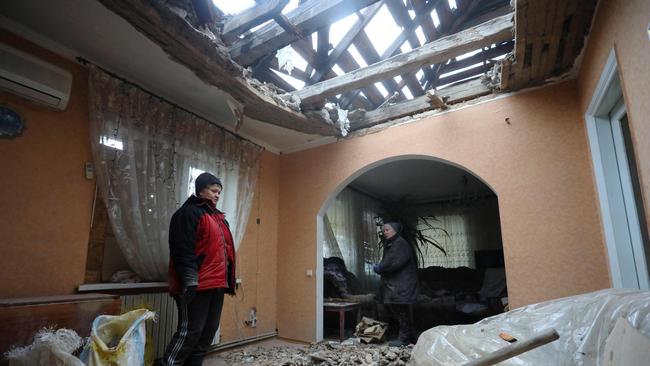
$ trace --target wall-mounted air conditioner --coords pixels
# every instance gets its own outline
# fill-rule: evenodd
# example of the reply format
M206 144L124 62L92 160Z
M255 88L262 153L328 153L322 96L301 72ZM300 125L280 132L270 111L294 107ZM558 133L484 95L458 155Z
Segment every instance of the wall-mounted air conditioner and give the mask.
M59 110L65 110L70 96L72 75L67 71L43 61L35 57L4 44L0 43L0 91L8 91L34 101Z

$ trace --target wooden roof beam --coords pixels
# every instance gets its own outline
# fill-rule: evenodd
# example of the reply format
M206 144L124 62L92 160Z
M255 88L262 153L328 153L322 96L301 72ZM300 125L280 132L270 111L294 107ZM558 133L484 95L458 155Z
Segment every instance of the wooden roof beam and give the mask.
M481 9L478 5L483 5L487 7L491 7L493 2L498 1L504 1L502 0L492 0L492 2L486 2L486 0L465 0L459 5L462 10L460 14L456 17L451 25L446 29L445 34L451 34L465 29L470 28L470 23L472 27L498 17L491 17L486 19L481 18L481 23L475 23L473 17L475 12ZM434 77L428 80L428 82L424 85L427 87L435 87L438 83L438 79L440 74L440 70L443 65L441 64L434 65ZM509 12L501 16L506 16L506 14L511 14L510 10Z
M302 34L307 35L312 33L376 2L378 0L312 0L300 5L286 15L288 22ZM248 66L265 55L292 43L301 37L293 32L288 32L280 25L276 23L271 23L253 32L245 38L234 42L229 50L233 59L243 66Z
M370 65L381 61L381 57L373 45L370 39L365 31L361 31L357 36L354 41L354 45L366 63ZM398 89L397 84L394 79L390 78L391 79L382 80L382 84L385 88L388 93L391 94L397 91L399 93L398 98L400 100L406 100L405 96Z
M390 1L386 4L398 25L406 28L412 21L404 4L400 1ZM401 76L405 81L413 96L419 96L424 94L422 87L413 73L406 73ZM408 35L407 40L412 49L417 48L421 46L420 42L415 32L415 31L421 23L417 22L415 27ZM428 74L430 70L427 66L423 67L424 72Z
M373 126L387 121L441 107L434 97L433 101L430 95L425 95L399 103L363 113L358 114L358 118L350 121L350 130L353 131ZM436 91L435 95L442 98L446 105L457 103L492 93L491 90L486 86L477 77L477 79L444 88Z
M317 51L313 50L310 40L304 39L292 43L291 47L306 60L308 64L308 68L305 72L306 75L310 75L311 71L310 67L316 64L317 60ZM364 93L370 102L377 106L383 101L383 99L379 91L373 86L363 87ZM349 61L340 65L343 71L346 72L359 68L359 65L354 61L349 53L345 52L343 54L347 54L350 59L352 59L353 64L351 65ZM334 71L330 69L327 75L327 78L334 78L338 76ZM334 95L331 95L328 99L335 101ZM308 77L302 81L308 82L309 78ZM352 98L356 97L356 94L352 97ZM319 105L314 107L321 107Z
M500 44L493 48L490 48L484 52L465 58L465 59L453 61L442 65L439 71L440 74L448 73L456 70L474 65L482 62L484 57L489 60L512 51L514 45L514 41L508 41Z
M383 59L386 59L400 52L400 48L407 39L410 34L415 30L417 26L431 9L441 0L433 0L427 4L427 8L422 12L417 14L415 19L395 38L383 53L381 57L377 57L377 61L370 60L365 58L372 53L378 54L367 37L363 38L364 34L359 34L355 41L355 45L362 55L368 64L373 64ZM397 98L404 99L405 97L401 89L394 80L390 78L381 81L389 93L398 93ZM355 90L345 98L344 98L340 104L342 108L346 108L350 100L350 96L354 97L355 95L359 93L359 90ZM367 47L362 40L367 42ZM362 50L368 51L365 54Z
M411 72L420 68L424 65L443 62L449 59L463 54L469 51L495 43L512 39L513 19L513 13L508 15L493 19L478 26L447 36L408 52L394 56L375 64L354 71L341 76L306 87L294 93L301 99L303 107L320 103L323 98L359 88L366 85L407 72Z
M423 28L423 32L427 41L427 43L435 40L438 36L438 31L435 26L431 14L431 10L425 14L420 24ZM413 0L413 6L414 4L416 14L422 12L426 12L426 4L425 0ZM449 2L443 1L442 4L447 3L447 7Z
M438 85L445 85L454 83L461 80L476 76L479 76L485 73L495 65L491 63L484 63L486 64L481 64L460 72L450 75L443 77L438 78Z
M229 94L243 105L246 116L268 123L311 134L341 136L340 127L320 119L309 117L275 101L271 96L265 94L251 86L244 77L242 68L230 58L226 49L220 44L210 39L173 11L164 2L144 0L99 0L103 5L124 19L167 53L171 59L185 66L206 83L214 86Z
M237 39L238 36L252 28L265 22L273 18L279 14L289 2L289 0L266 0L233 16L224 23L221 36L224 41L229 43Z
M329 56L325 55L326 58L320 58L321 64L316 66L316 71L309 82L311 84L321 81L323 77L337 62L339 58L349 47L354 41L359 33L362 32L365 27L376 14L384 3L384 1L382 0L368 7L359 17L350 29L336 46Z

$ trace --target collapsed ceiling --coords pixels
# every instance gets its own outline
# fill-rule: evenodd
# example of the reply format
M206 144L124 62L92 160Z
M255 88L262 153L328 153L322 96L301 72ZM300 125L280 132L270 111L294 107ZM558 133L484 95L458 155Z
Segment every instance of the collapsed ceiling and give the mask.
M188 68L201 80L222 90L232 97L229 106L240 125L246 117L305 133L326 136L339 136L400 117L450 105L495 92L514 90L543 82L572 68L590 24L595 4L594 0L559 1L517 1L513 10L508 0L303 0L290 12L287 7L288 0L259 0L254 6L232 15L226 15L209 0L99 0L102 4L126 20L144 35L163 49L172 59ZM290 67L285 64L287 52L303 61Z

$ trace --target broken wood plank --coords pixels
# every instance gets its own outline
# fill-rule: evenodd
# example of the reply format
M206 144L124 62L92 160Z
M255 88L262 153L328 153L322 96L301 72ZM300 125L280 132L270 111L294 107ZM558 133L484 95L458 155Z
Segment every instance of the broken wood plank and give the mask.
M148 38L158 45L174 60L190 69L197 77L229 94L244 106L244 114L251 118L305 133L334 136L340 136L340 131L338 127L324 120L309 118L303 114L293 110L253 87L243 75L243 70L229 56L225 47L194 28L184 19L170 9L162 2L143 0L99 0L103 5L123 18Z
M347 16L376 2L378 0L311 0L299 6L290 12L286 16L291 25L295 27L304 35L308 35L321 28ZM243 66L248 66L265 55L290 44L299 39L297 35L287 31L277 24L269 24L253 32L245 38L237 41L230 47L230 53L233 59Z
M280 14L282 10L289 2L289 0L266 0L252 7L234 15L234 16L225 22L221 35L223 40L229 43L237 39L238 36L246 31L271 19Z
M436 105L432 105L431 99L427 94L413 99L378 109L359 114L357 119L350 119L350 131L357 130L373 126L384 122L402 117L419 113L436 108ZM480 79L477 79L447 87L436 91L435 94L447 105L461 102L491 93L490 89L482 83Z
M416 70L424 65L439 63L467 52L494 43L508 40L512 38L513 17L512 13L484 23L478 26L442 38L411 51L391 57L378 63L354 71L344 75L309 86L292 94L300 97L303 107L321 102L323 98L350 90L407 72Z

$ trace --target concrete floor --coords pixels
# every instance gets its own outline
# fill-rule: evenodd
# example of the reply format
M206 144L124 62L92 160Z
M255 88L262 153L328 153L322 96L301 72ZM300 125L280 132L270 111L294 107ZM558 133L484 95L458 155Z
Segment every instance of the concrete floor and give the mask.
M282 339L276 337L253 343L244 346L232 348L216 353L211 354L206 357L203 364L205 366L230 366L224 360L221 356L233 351L245 349L250 347L254 347L271 348L280 346L285 347L306 348L308 345L304 343L290 341Z

